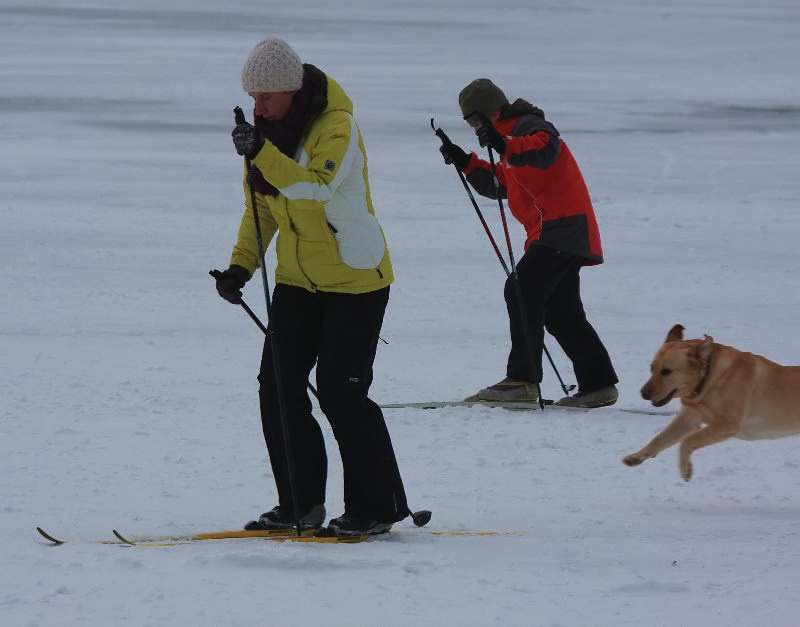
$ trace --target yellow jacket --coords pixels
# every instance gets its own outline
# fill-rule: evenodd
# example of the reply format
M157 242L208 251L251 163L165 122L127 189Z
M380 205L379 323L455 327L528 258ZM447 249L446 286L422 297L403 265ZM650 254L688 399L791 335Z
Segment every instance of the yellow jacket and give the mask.
M392 267L383 232L375 216L370 195L366 154L361 135L352 115L352 102L341 87L327 76L327 106L311 123L294 159L289 158L268 141L251 162L279 192L276 196L255 193L264 250L277 232L275 282L308 289L345 293L364 293L387 287L393 280ZM230 263L245 267L252 275L260 265L249 187L244 172L245 209Z

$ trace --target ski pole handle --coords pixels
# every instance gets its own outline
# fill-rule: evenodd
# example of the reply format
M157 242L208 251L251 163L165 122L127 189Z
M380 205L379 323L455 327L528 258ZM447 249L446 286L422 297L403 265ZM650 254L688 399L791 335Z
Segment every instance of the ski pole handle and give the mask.
M241 124L246 123L246 118L241 107L238 106L234 108L235 122L237 125Z
M266 335L268 335L268 330L242 298L239 303L245 311L255 323L262 331ZM219 269L209 270L209 275L218 280L224 273L218 270Z
M239 303L248 315L265 335L269 336L269 330L260 320L252 310L245 302L243 299ZM209 275L216 279L220 277L223 274L219 269L209 270ZM309 382L307 382L307 386L310 392L318 399L318 393L314 386ZM417 512L418 515L425 512Z
M441 128L436 128L434 124L434 118L431 118L431 126L433 130L437 137L439 137L443 144L452 144L452 142L446 134Z

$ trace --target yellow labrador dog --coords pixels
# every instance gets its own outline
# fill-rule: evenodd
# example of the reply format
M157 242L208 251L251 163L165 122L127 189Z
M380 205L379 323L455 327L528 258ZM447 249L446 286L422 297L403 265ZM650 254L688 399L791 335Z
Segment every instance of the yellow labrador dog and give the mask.
M734 437L745 440L777 438L800 433L800 366L783 366L757 355L713 342L713 338L683 340L683 326L675 325L669 332L664 343L657 352L651 364L651 377L641 389L641 396L659 408L674 398L680 399L681 407L678 415L669 425L641 450L625 457L622 461L629 466L635 466L680 442L679 468L682 479L689 481L692 475L691 454L696 450Z

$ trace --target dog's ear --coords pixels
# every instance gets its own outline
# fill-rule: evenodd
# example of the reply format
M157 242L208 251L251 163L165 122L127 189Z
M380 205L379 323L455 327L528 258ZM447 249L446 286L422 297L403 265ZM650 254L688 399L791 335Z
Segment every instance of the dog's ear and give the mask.
M701 361L707 361L707 360L711 354L713 341L713 337L708 335L704 335L705 339L702 343L698 345L694 351L694 355Z
M683 338L683 334L684 328L681 324L677 324L672 327L668 333L666 338L665 343L676 341L681 341Z

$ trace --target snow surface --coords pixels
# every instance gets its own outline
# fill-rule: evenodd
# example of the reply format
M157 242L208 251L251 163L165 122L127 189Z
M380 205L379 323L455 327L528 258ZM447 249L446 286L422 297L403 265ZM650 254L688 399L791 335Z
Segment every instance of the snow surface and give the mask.
M679 480L675 449L633 470L621 464L670 420L619 411L647 406L638 396L651 356L673 323L783 363L800 363L797 329L800 288L796 251L800 218L800 5L794 0L546 0L536 3L439 0L322 2L54 0L3 0L0 4L0 244L4 272L0 278L0 473L0 624L9 626L116 625L305 625L790 626L800 624L800 471L796 440L721 443L695 454L693 482ZM379 403L460 398L502 377L508 345L501 269L452 168L443 166L429 118L464 146L477 146L457 110L456 94L473 77L491 76L509 95L537 102L562 132L582 166L599 216L607 263L583 272L585 304L623 380L618 406L584 413L523 414L483 408L385 411L413 508L434 510L431 530L520 531L524 536L438 537L421 534L406 520L399 535L362 545L291 545L252 540L216 541L163 549L97 545L115 528L136 537L233 529L276 503L257 416L256 380L262 335L243 312L219 299L207 270L225 268L241 213L240 163L229 140L234 105L251 106L239 85L239 70L253 45L267 35L283 36L308 60L337 78L353 98L368 150L375 204L390 243L396 274L372 394ZM328 514L341 514L341 468L331 447ZM51 549L34 531L36 525L75 542ZM254 280L245 291L249 304L263 317L262 286ZM552 339L548 345L565 380L573 375ZM495 203L480 201L502 244ZM560 386L546 367L545 393L558 398Z

